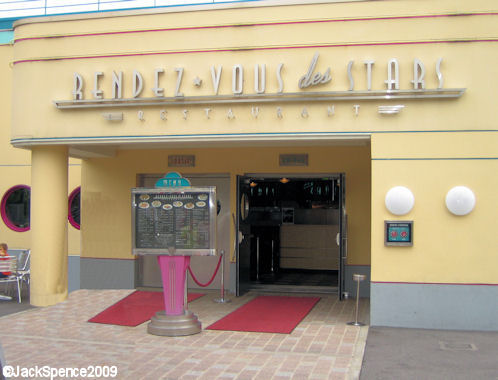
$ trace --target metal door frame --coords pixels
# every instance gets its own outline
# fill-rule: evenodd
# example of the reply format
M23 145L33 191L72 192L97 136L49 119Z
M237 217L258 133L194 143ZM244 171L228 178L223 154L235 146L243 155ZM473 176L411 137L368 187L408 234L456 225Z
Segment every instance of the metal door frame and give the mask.
M345 273L345 269L347 258L347 241L348 237L347 228L346 197L346 188L345 173L340 173L339 184L340 192L339 190L340 224L340 242L339 251L340 259L339 282L338 287L339 295L339 299L342 300L345 298L344 293L346 288L345 286L346 278Z
M236 296L239 296L245 293L247 291L245 289L241 289L240 282L241 278L240 273L240 266L241 262L240 253L240 248L241 244L244 239L249 239L251 238L241 234L241 227L240 223L241 219L241 210L240 206L241 202L241 181L249 177L245 175L236 175L236 206L235 229L235 245L236 267ZM240 238L242 235L242 239Z

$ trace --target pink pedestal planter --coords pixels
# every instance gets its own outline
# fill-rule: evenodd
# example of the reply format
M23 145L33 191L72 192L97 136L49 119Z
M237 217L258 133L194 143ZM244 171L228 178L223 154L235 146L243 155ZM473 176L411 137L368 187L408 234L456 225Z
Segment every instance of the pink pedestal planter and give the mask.
M165 314L174 316L183 315L185 310L185 285L187 268L190 262L190 256L158 256L158 262L161 272L163 285L165 312Z
M176 256L160 255L158 258L158 263L161 271L163 286L164 304L165 310L157 313L152 317L147 329L150 334L165 336L182 336L195 334L201 332L201 324L196 316L185 308L185 292L186 272L190 262L190 256Z

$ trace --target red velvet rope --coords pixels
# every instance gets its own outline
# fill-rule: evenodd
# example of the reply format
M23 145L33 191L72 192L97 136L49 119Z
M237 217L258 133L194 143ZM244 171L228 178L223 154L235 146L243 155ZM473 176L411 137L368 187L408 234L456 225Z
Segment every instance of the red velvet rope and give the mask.
M205 284L199 282L193 273L189 264L188 269L188 270L191 276L196 284L202 287L206 287L210 285L213 281L219 269L223 255L220 255L218 263L216 268L210 280Z

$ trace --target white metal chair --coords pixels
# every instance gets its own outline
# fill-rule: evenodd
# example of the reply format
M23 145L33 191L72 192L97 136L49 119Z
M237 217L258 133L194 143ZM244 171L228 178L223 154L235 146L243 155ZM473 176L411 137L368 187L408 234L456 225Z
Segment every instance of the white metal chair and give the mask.
M30 251L29 249L21 252L18 257L17 262L17 270L18 274L21 278L21 281L26 283L29 287L30 281Z
M14 256L5 256L0 258L0 272L6 273L10 272L9 276L0 278L0 284L7 284L14 283L17 285L18 301L21 304L21 288L22 276L18 274L17 265L17 258Z

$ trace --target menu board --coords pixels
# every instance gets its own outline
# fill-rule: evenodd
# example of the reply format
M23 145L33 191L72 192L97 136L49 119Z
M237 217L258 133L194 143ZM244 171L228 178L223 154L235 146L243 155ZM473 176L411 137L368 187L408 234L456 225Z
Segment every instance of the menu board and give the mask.
M215 255L216 192L214 187L199 188L189 187L187 188L160 188L148 189L138 188L132 190L133 254L193 255Z
M385 246L413 246L413 221L385 221Z

